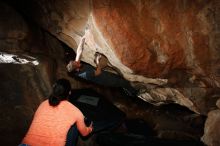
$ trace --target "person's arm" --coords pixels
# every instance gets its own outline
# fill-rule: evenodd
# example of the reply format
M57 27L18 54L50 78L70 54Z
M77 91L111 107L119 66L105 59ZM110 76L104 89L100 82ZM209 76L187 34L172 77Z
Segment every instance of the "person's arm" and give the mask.
M81 39L76 51L76 56L74 62L73 60L69 61L68 65L66 67L69 73L70 72L73 70L79 71L81 66L80 61L81 56L84 48L85 39L85 37L86 39L85 34Z
M76 122L77 128L82 136L86 136L91 133L93 129L92 124L91 122L90 126L87 127L85 124L84 117L83 115L79 110Z
M75 61L78 62L80 61L80 58L84 48L85 39L84 35L81 39L76 52L76 56Z
M94 76L99 76L102 72L102 68L98 65L96 68L95 73L94 71Z
M95 59L96 69L94 75L97 76L101 74L102 72L102 67L100 65L100 60L102 56L99 54L98 54Z

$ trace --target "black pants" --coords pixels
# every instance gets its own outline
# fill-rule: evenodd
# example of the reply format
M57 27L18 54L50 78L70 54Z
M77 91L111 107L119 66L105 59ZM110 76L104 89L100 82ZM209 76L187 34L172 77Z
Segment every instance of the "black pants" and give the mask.
M65 146L76 146L78 137L78 132L76 124L75 124L71 126L67 134L67 137Z

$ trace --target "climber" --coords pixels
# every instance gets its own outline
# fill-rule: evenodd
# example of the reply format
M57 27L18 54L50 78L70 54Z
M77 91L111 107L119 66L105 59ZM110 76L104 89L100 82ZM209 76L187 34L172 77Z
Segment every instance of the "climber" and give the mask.
M75 76L77 76L84 79L100 85L102 85L110 87L119 87L123 88L123 89L127 95L132 96L136 96L137 90L132 87L128 81L121 77L113 73L108 72L104 70L108 65L108 59L104 55L97 52L95 55L94 59L95 65L96 63L96 68L86 63L82 62L80 62L80 58L83 51L86 38L85 36L87 36L88 30L84 33L86 34L82 37L77 49L76 54L75 60L74 61L72 60L68 62L67 68L68 72L73 72Z
M25 144L33 146L45 146L49 145L60 146L69 145L69 141L74 141L69 137L68 137L67 133L70 128L72 124L76 127L73 132L72 137L76 141L77 128L80 133L84 136L86 136L92 132L93 128L92 123L88 126L85 125L84 117L81 111L75 106L66 100L71 92L71 86L69 81L65 79L58 79L53 86L52 90L52 94L50 95L48 99L41 103L36 112L30 127L27 133L22 142L24 146Z

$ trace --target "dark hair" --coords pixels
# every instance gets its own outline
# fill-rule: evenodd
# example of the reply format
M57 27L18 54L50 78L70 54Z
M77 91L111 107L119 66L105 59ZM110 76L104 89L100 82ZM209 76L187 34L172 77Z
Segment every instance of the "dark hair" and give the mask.
M61 102L59 101L66 100L68 96L71 89L71 85L69 81L65 79L60 79L58 80L57 80L55 84L54 84L52 88L52 92L50 96L49 97L49 104L52 106L56 106Z

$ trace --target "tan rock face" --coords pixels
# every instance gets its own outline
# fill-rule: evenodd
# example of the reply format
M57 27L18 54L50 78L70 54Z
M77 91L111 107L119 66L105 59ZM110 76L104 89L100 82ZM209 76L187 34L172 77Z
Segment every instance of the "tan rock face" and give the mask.
M196 112L205 114L212 109L216 108L215 103L220 94L219 88L220 86L220 51L219 34L220 18L220 2L216 0L211 1L207 0L202 1L198 0L193 1L189 0L176 1L172 0L163 1L139 0L67 0L63 1L57 0L50 0L46 1L42 0L33 0L29 13L40 25L75 50L80 39L84 33L86 25L89 25L89 34L86 40L86 45L82 56L82 60L93 65L94 56L95 52L99 52L105 55L108 59L112 66L118 68L127 80L138 82L142 84L141 89L148 92L142 92L139 97L146 101L153 103L157 105L169 102L174 102L187 107ZM151 88L148 87L152 85L160 85L159 89Z
M134 73L143 75L147 77L158 77L168 73L172 68L179 67L184 67L185 65L184 47L181 47L180 38L184 36L183 30L180 25L181 21L178 13L173 12L175 6L165 2L160 3L156 4L152 4L149 2L133 1L135 2L123 0L117 1L118 0L109 1L104 4L102 0L94 0L93 7L93 14L96 24L104 37L108 43L115 52L123 64L127 66L134 71Z
M211 7L211 3L207 1L200 2L198 1L159 1L139 1L113 0L114 1L93 0L93 14L95 22L99 30L107 42L109 44L123 64L127 66L134 71L134 73L143 75L147 77L163 77L174 69L177 68L185 68L194 70L198 69L204 71L199 73L204 73L208 66L206 65L212 58L211 46L210 41L214 38L210 35L212 26L206 17L208 9Z
M202 136L202 140L206 145L211 146L219 146L220 144L220 139L219 141L220 133L220 110L218 110L220 109L209 112L207 120L205 124L205 128L203 138Z
M219 146L220 144L220 139L219 141L220 133L220 109L219 111L220 107L220 99L218 99L216 103L216 104L219 109L215 110L212 111L208 113L208 117L205 123L204 134L202 138L201 139L206 145L211 146Z

